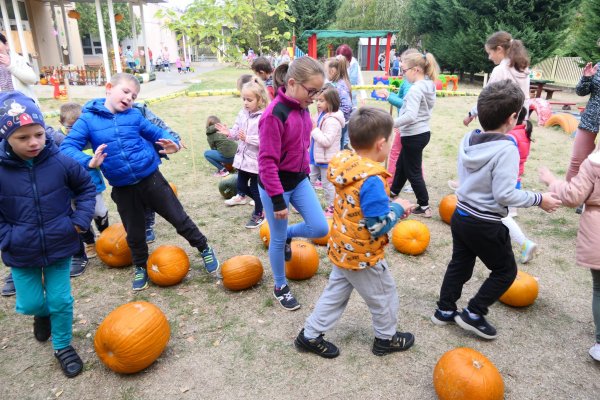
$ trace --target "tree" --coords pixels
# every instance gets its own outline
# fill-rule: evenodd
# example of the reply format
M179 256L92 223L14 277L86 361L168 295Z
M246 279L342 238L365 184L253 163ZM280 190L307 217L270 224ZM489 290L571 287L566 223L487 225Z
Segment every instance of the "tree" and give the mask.
M378 12L374 13L374 25L379 29L395 30L400 31L396 34L398 45L408 46L416 41L418 37L415 25L413 21L408 14L408 10L410 5L410 0L374 0L374 9L383 11L386 10L393 10L393 13L383 12Z
M100 38L100 36L95 5L92 3L76 3L76 10L81 14L81 18L78 22L80 35L89 35ZM116 22L116 27L118 40L120 41L128 37L132 37L132 30L130 14L128 5L124 3L113 3L114 12L123 15L123 20L120 22ZM106 42L111 45L112 39L108 15L108 7L106 3L101 3L102 16ZM139 18L135 15L135 21L136 31L139 35L141 31L141 23Z
M575 55L583 59L582 67L588 62L596 62L600 60L600 0L586 0L582 5L582 9L581 16L579 21L580 25L576 27L574 34L574 41L572 48Z

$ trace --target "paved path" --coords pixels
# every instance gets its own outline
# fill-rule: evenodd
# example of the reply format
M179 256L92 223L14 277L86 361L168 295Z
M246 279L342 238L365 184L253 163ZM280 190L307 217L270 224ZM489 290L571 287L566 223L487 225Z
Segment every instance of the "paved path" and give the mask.
M179 74L176 68L172 69L176 72L163 72L157 71L155 72L157 80L165 80L168 86L146 92L144 92L142 84L142 90L137 98L144 99L158 97L184 90L192 85L191 83L183 83L195 79L201 79L201 75L205 73L227 67L223 65L213 66L198 66L192 63L192 67L194 67L195 71L194 73Z

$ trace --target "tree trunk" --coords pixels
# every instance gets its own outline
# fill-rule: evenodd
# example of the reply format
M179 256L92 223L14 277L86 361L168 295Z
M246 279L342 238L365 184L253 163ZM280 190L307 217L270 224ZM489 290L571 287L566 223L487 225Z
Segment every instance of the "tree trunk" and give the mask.
M473 84L474 82L474 78L475 74L476 73L472 72L470 74L470 81L469 79L470 84Z
M459 72L459 80L462 81L464 80L464 72L465 71L461 70Z

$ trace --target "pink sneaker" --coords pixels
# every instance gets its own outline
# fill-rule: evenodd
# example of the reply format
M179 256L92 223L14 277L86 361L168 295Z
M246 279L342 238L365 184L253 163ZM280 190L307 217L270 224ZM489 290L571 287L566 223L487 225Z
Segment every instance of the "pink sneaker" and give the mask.
M315 190L321 190L323 189L321 181L317 180L314 185Z
M212 175L215 177L225 177L229 175L229 173L225 168Z
M324 216L327 218L333 218L334 212L334 208L333 206L329 206L324 212Z

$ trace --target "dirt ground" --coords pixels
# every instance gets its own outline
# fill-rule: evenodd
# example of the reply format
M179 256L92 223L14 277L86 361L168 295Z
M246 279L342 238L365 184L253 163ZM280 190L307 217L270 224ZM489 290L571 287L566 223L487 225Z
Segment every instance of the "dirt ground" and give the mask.
M331 267L324 247L317 247L321 260L318 273L308 281L290 282L291 289L303 306L296 312L285 312L272 297L273 279L267 254L257 231L243 227L251 215L251 206L226 207L217 189L218 181L202 153L208 148L204 132L206 116L215 114L231 126L241 106L241 99L230 97L189 98L197 176L194 173L186 97L152 105L151 109L181 135L189 150L174 155L159 168L170 182L176 184L183 207L208 237L221 262L240 254L259 256L266 271L260 284L251 289L233 293L207 276L198 253L183 240L167 222L157 217L156 242L150 245L151 250L163 244L176 244L189 253L192 269L182 283L169 288L154 286L137 294L131 290L133 267L110 269L94 257L84 275L71 280L74 302L73 344L86 364L83 374L71 380L64 377L53 355L51 342L38 343L32 335L32 317L15 313L15 297L0 298L0 399L197 399L264 398L359 399L399 398L408 399L436 399L432 378L435 363L444 353L457 347L470 347L484 354L495 364L505 381L505 399L598 399L600 365L587 354L594 341L591 307L592 286L589 270L575 265L575 248L579 215L567 208L550 215L538 208L520 209L517 219L528 236L542 247L539 256L529 264L518 267L539 279L539 297L533 305L519 309L498 303L491 307L488 319L499 331L498 340L486 341L456 326L438 327L430 322L452 246L450 227L438 218L437 205L450 191L445 182L456 177L456 158L460 139L467 131L461 121L476 101L476 97L438 98L431 123L432 138L424 153L425 174L435 217L424 221L431 233L431 242L426 252L417 257L402 255L390 245L386 255L400 295L399 329L415 334L415 345L407 352L378 358L371 353L373 334L369 311L360 297L354 293L339 323L325 337L339 346L342 354L332 361L294 350L293 342L326 285ZM162 309L171 324L171 339L164 353L154 364L135 375L118 375L102 365L93 349L93 336L100 323L116 307L134 300L148 301ZM534 127L532 150L523 177L523 189L543 192L544 186L537 181L536 169L544 165L564 179L572 150L573 138L558 128ZM472 279L465 287L459 306L464 306L489 273L479 261ZM222 79L222 73L231 76L229 88L243 71L228 69L204 75L202 83ZM108 188L104 195L110 211L111 224L120 220ZM568 93L557 93L555 98L584 104L588 100ZM57 102L44 101L44 110L57 109ZM390 109L387 104L370 100L368 104ZM473 91L478 88L460 84L458 89ZM290 222L299 222L301 217L292 213ZM0 278L10 271L0 265ZM56 118L46 122L57 126Z

